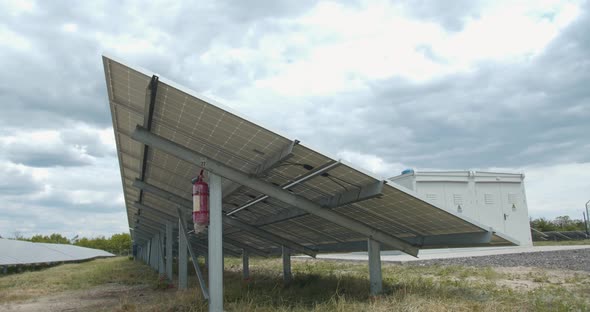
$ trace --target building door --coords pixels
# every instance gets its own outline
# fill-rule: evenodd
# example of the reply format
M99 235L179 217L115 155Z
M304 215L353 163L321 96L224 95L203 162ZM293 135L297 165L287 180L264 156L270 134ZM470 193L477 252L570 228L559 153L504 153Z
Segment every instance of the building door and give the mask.
M492 227L494 230L505 233L505 218L508 218L504 214L501 185L500 183L486 182L478 182L476 185L476 192L477 202L479 209L479 219L482 223Z
M529 231L528 221L525 216L522 221L525 209L524 206L524 199L521 190L521 185L518 183L502 183L501 185L503 214L505 215L505 232L506 234L515 238L523 236L522 235L523 230L526 236L526 231Z

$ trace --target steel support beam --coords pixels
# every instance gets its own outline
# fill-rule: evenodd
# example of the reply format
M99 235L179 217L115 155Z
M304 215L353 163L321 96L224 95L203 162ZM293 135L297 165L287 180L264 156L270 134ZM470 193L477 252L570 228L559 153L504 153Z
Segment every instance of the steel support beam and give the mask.
M302 183L311 179L319 175L332 169L340 164L340 162L332 162L317 169L305 175L294 181L285 184L280 187L284 190L287 190L292 187ZM268 198L268 195L263 195L258 198L254 199L235 209L226 214L229 216L242 210L258 203Z
M133 139L145 144L159 149L186 161L198 165L205 164L204 168L209 172L223 177L246 186L257 191L279 200L289 205L294 206L319 217L353 231L378 241L388 246L396 248L413 256L417 256L419 249L398 238L372 227L343 215L322 207L316 203L306 198L291 193L267 182L263 181L216 161L176 143L164 138L149 132L147 129L138 125L132 135Z
M309 248L277 235L271 233L248 224L242 222L236 219L229 217L224 218L224 223L234 227L239 228L245 231L255 235L266 240L286 246L292 249L305 254L315 257L316 253L315 251Z
M243 280L249 280L249 254L247 250L245 249L244 249L242 254L243 272Z
M160 228L161 225L162 227L162 222L166 222L167 220L166 219L162 220L155 216L148 213L143 214L139 215L134 215L136 223L137 224L146 223L151 225L154 227Z
M180 226L179 231L179 235L183 236L185 241L187 242L187 247L193 263L193 266L195 270L203 296L205 300L209 300L209 291L204 279L204 278L199 266L197 256L194 252L187 234L186 222L182 214L181 208L177 207L178 215L180 220L179 224Z
M259 176L272 169L277 165L293 156L292 150L300 141L294 140L280 151L276 154L272 155L268 158L255 169L253 175L255 176ZM223 195L224 199L226 198L236 191L242 186L238 183L230 181L230 182L227 186L223 188Z
M144 219L138 220L136 222L136 227L142 227L146 229L146 231L148 230L153 233L156 233L161 231L161 224L160 224L157 222L152 221L145 218Z
M134 238L136 238L136 237L140 239L147 240L152 236L150 235L146 232L141 231L140 229L130 228L130 230Z
M160 275L161 276L165 275L165 271L164 252L164 232L162 229L158 235L158 271Z
M149 258L150 262L150 267L151 265L152 269L157 270L157 238L155 234L150 241L149 246L150 244L150 254Z
M315 251L297 243L289 240L277 235L258 228L233 218L227 216L223 218L223 222L228 225L236 227L255 235L266 240L280 245L284 245L296 251L315 257ZM191 201L172 193L157 187L136 179L133 183L133 186L165 199L180 206L186 210L192 210L192 203Z
M382 194L383 186L385 181L380 181L362 186L358 189L348 191L329 197L322 199L319 203L322 207L329 208L334 208L357 202L358 202L376 197Z
M161 211L162 210L137 202L133 202L133 206L139 210L137 211L149 211L149 212L154 214L163 219L170 220L174 220L178 217L175 216L175 212L173 211L169 213ZM143 212L139 214L141 215Z
M189 235L189 239L192 245L195 245L200 248L200 253L204 255L208 255L208 243L203 240L201 240L193 235ZM237 252L231 249L224 245L223 250L224 254L227 254L231 256L237 257L241 256L241 252Z
M153 235L153 233L149 232L139 228L134 228L133 230L134 234L137 234L142 236L148 240L150 240Z
M473 233L450 234L442 235L407 238L405 240L422 248L434 248L457 247L466 247L489 244L492 240L493 232L477 232Z
M170 282L173 280L173 229L173 225L171 222L167 222L166 227L166 274Z
M294 140L286 146L283 149L267 158L266 160L255 169L253 174L256 176L259 176L272 169L277 165L293 156L293 149L295 145L299 144L299 140Z
M143 127L149 131L151 128L153 117L153 113L155 105L156 100L159 77L155 75L153 75L148 86L149 93L149 97L146 102L146 106L144 110L144 118ZM148 153L149 149L149 145L144 144L143 149L143 154L141 162L140 180L144 181L146 169ZM139 199L141 203L143 194L140 190Z
M224 241L238 248L243 249L247 249L254 254L260 255L261 256L268 257L269 253L257 248L241 242L225 237L224 236ZM136 202L133 204L139 209L143 209L143 210L152 212L155 211L159 211L155 208ZM234 252L231 252L231 255L238 255ZM160 212L163 215L169 216L167 214ZM146 215L141 215L142 219ZM147 219L150 220L152 219Z
M474 233L466 233L441 235L418 237L408 237L403 239L409 243L418 245L425 249L432 248L443 248L472 247L480 245L485 245L490 243L493 233L491 232L476 232ZM322 253L331 252L344 252L367 251L368 249L366 241L357 241L353 242L336 243L308 246ZM394 250L392 249L383 249L386 250Z
M283 279L285 284L289 284L290 283L292 279L291 264L291 255L290 251L288 247L283 246L282 249L282 253L283 273Z
M210 208L210 223L208 229L208 244L209 272L208 270L210 295L209 304L209 312L219 312L223 311L223 272L224 268L223 255L223 243L222 232L223 228L222 185L221 176L209 173L209 184L210 196L209 200Z
M368 239L368 258L370 281L370 296L379 296L382 292L382 274L381 270L380 247L380 243L372 239Z
M178 264L179 265L178 270L178 289L184 289L188 288L188 282L187 261L187 244L186 235L181 231L184 231L185 225L183 226L182 222L183 222L181 218L179 218L179 229Z
M345 192L331 197L327 197L320 200L320 205L325 208L330 208L330 209L358 202L379 196L381 194L384 183L384 181L379 181L374 183L362 186L358 189ZM281 213L267 216L258 219L255 225L264 225L271 224L305 215L308 213L295 208Z
M270 253L247 244L231 239L226 236L223 238L224 242L225 242L238 248L240 248L254 254L265 257L269 257Z
M156 231L153 232L159 232L161 228L162 224L161 225L160 220L152 220L145 217L135 215L132 217L132 221L134 221L135 225L139 225L143 224L152 226L150 227Z
M307 214L307 212L297 209L290 209L286 211L278 214L268 215L257 219L256 224L258 226L259 226L276 223L282 221L288 220L297 217L302 216Z

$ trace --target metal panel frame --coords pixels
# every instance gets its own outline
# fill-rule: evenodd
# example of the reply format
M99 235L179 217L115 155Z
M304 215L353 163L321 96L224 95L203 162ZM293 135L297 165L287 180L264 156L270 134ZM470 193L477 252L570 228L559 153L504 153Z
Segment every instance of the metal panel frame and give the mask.
M204 164L203 168L212 173L217 174L230 180L237 182L250 188L286 203L306 211L319 217L381 242L386 245L396 248L410 255L417 256L418 252L418 248L407 243L402 240L363 223L357 221L340 214L327 209L323 209L320 205L306 198L292 194L267 182L257 179L209 158L174 142L152 133L138 125L132 135L132 138L138 141L164 151L179 158L194 164L199 165Z

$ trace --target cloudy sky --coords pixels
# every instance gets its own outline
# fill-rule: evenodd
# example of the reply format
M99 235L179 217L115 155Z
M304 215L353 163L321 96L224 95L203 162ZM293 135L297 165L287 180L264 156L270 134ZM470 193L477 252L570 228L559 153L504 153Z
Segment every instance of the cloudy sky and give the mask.
M581 1L376 1L326 2L304 1L153 1L149 5L142 1L50 1L0 0L0 236L59 232L69 235L108 235L128 229L101 59L103 51L150 70L224 103L267 126L387 177L397 175L403 168L496 170L524 172L530 216L551 218L562 214L581 219L583 205L590 196L590 3Z

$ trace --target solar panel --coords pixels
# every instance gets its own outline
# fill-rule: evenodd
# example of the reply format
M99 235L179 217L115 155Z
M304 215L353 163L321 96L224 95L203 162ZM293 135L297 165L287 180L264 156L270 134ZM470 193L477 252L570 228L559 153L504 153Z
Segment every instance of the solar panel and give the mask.
M131 66L109 57L103 57L113 123L130 227L141 229L147 234L154 233L165 225L166 218L156 217L161 213L174 216L178 205L189 210L191 198L191 180L200 170L199 164L159 148L149 148L131 138L139 125L144 127L149 119L149 133L165 141L173 143L191 152L272 186L279 187L297 198L308 201L335 216L420 248L459 246L513 245L517 243L514 239L456 213L427 202L413 191L387 184L384 180L341 160L320 152L300 142L263 127L232 110L161 77L157 81L156 101L150 101L151 91L149 85L154 74L146 70ZM261 230L275 237L283 238L311 250L323 251L323 246L330 246L331 250L351 250L356 243L366 241L366 233L337 220L320 216L312 211L271 196L254 187L223 179L223 212L231 222L224 225L225 234L229 239L270 252L275 251L282 244L256 231ZM137 202L155 213L138 216ZM151 226L142 227L143 217ZM487 240L482 240L483 234L490 234Z
M61 262L76 261L96 258L99 257L111 257L115 255L102 250L88 248L63 244L37 243L16 240L4 239L0 238L0 265L19 265Z

